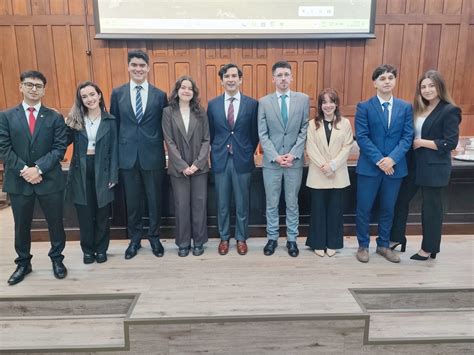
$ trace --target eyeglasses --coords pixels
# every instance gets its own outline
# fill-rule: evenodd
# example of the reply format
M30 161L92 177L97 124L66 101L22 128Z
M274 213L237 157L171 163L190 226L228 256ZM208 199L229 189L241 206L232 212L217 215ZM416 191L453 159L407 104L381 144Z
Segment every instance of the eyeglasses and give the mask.
M40 90L44 89L45 86L42 84L34 84L30 82L22 82L22 85L26 87L26 88L30 90L34 88L38 89L36 90Z

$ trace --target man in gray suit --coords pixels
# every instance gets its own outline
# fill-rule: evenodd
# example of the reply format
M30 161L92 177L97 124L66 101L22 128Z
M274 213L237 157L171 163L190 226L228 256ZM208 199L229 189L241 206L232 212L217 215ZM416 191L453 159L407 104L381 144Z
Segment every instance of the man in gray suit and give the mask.
M259 102L258 117L258 126L260 141L264 152L263 163L263 175L266 198L267 237L268 241L264 249L264 254L268 256L273 254L277 246L277 240L279 236L279 217L278 208L282 186L283 184L286 208L287 244L288 254L293 257L297 257L299 253L296 241L298 234L299 215L298 196L302 178L304 158L303 159L309 113L309 97L302 93L294 92L289 89L292 78L292 73L290 64L284 60L276 63L272 66L272 80L276 87L276 92L263 97Z
M149 219L148 238L154 255L161 258L165 252L159 238L159 234L161 218L162 182L165 170L165 159L162 126L162 111L168 104L166 93L148 83L147 77L150 70L148 54L140 50L133 50L128 53L128 69L131 81L113 89L111 99L110 113L117 118L119 141L119 165L125 192L127 215L127 232L131 242L125 252L125 259L130 259L137 255L137 251L141 248L141 241L143 233L144 202L146 199Z

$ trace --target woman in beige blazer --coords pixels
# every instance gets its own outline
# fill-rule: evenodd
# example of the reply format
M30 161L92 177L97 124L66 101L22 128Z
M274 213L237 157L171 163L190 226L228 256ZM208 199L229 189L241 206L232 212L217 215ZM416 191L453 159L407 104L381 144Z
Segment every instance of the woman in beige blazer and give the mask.
M204 244L208 241L207 224L207 177L209 169L208 158L210 147L210 136L207 116L199 101L199 91L193 79L188 76L182 76L177 81L169 99L170 106L165 108L163 112L163 132L168 154L168 173L170 177L175 203L176 229L175 241L179 249L177 254L182 257L188 256L191 246L191 238L193 241L193 255L197 256L204 253Z
M337 249L343 248L343 194L344 188L350 185L347 162L353 142L353 135L351 125L348 119L342 117L339 108L340 102L337 92L333 89L329 88L323 90L318 96L318 113L315 119L310 120L307 134L306 151L310 160L306 185L311 189L311 205L310 230L306 245L313 249L317 255L322 257L326 254L333 257Z

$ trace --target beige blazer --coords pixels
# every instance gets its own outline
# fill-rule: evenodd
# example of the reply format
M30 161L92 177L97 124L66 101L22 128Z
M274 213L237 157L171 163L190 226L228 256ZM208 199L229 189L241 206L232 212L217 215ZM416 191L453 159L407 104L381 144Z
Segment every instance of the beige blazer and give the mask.
M353 142L353 135L351 125L349 120L343 117L337 128L333 128L329 145L328 145L323 123L316 131L315 120L310 120L307 134L306 151L310 161L306 185L311 188L321 189L338 188L344 188L350 184L347 162ZM334 174L327 176L319 169L324 164L328 164L333 161L332 165L335 169Z

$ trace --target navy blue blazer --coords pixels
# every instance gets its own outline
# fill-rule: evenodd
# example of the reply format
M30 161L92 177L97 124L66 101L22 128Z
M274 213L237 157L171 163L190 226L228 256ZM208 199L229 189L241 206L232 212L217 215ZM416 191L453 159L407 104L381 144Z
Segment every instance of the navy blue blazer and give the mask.
M223 172L229 155L227 146L231 143L233 154L233 161L235 169L238 173L247 173L252 171L255 166L254 159L254 153L259 141L258 136L257 116L258 114L258 103L255 99L241 94L241 100L238 113L235 124L233 128L229 127L225 112L224 95L219 96L209 101L207 113L209 121L211 148L211 167L214 172Z
M64 189L65 184L60 163L64 156L67 147L66 126L62 115L42 104L38 114L34 134L31 135L24 110L21 104L13 108L0 113L0 158L4 163L5 171L3 191L9 193L15 194L30 195L34 193L41 195L54 193ZM19 175L25 165L29 167L38 166L42 172L42 182L38 184L31 184L27 182Z
M131 169L135 164L138 159L142 169L149 170L164 169L165 165L165 160L164 145L162 127L162 118L163 108L168 105L166 94L164 92L150 84L148 92L147 103L143 117L139 124L132 107L130 92L130 83L127 83L117 88L113 89L111 97L110 113L117 118L119 150L119 168L124 169Z
M399 99L394 98L393 103L390 128L386 128L382 108L376 95L367 101L358 103L355 118L355 132L357 143L360 149L360 154L357 165L356 172L361 175L370 176L375 176L385 173L375 164L385 157L389 157L393 159L395 163L394 168L394 174L387 177L394 178L401 178L407 175L407 165L405 156L412 144L413 138L413 111L411 105Z
M458 143L459 133L459 125L461 121L461 109L444 101L440 101L433 111L427 117L422 127L421 138L434 141L438 149L436 150L422 147L415 150L415 176L416 185L438 187L447 186L449 182L451 171L451 151L455 149Z

